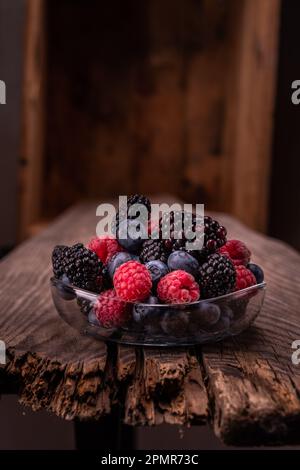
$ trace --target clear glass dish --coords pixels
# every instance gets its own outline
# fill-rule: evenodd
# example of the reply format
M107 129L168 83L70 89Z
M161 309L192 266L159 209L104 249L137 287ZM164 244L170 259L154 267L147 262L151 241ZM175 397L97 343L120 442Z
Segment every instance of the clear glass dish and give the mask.
M187 304L170 304L150 305L142 303L134 304L126 303L127 313L126 320L121 324L109 327L101 326L95 316L93 307L97 299L97 294L66 284L52 277L51 282L51 288L53 300L59 315L70 325L83 334L91 335L102 341L109 341L129 345L156 346L187 346L219 341L228 337L239 334L250 326L261 310L264 298L266 285L264 282L239 291L215 298L207 299Z

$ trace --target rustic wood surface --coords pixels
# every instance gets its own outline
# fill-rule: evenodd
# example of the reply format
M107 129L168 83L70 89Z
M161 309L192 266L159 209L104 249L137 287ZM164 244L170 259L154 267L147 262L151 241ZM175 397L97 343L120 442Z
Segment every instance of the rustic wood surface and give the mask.
M82 203L63 214L44 232L21 245L0 263L0 295L1 301L0 338L5 341L8 349L8 361L2 373L18 382L20 401L36 410L44 408L66 419L85 419L98 418L108 413L116 403L124 404L124 422L134 425L168 423L185 424L211 422L217 435L230 444L283 443L300 442L300 367L291 363L291 341L300 338L299 312L300 298L299 282L300 272L300 255L285 244L258 234L246 228L230 216L218 213L218 218L226 225L231 236L243 239L252 249L253 259L264 267L268 286L264 309L253 327L244 334L219 344L196 348L171 350L159 348L139 348L108 346L91 338L83 337L60 319L52 303L49 286L51 249L58 243L86 242L94 233L97 220L95 213L96 204Z

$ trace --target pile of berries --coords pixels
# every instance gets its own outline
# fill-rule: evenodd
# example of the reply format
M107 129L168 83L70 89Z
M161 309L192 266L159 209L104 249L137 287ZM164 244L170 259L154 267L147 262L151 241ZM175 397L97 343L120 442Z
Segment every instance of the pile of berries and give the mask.
M86 246L78 243L70 247L60 245L54 248L52 258L54 277L66 283L96 293L98 299L92 304L87 300L77 300L81 311L89 316L90 322L107 327L119 326L129 319L132 313L134 318L139 317L141 310L136 305L154 304L183 304L225 295L238 290L246 288L263 281L264 275L262 269L257 265L250 262L251 253L245 244L238 240L227 240L227 231L219 222L206 215L203 220L203 247L199 250L187 250L184 231L176 238L180 230L178 220L184 220L183 213L170 213L167 217L163 214L156 228L157 239L149 238L151 207L149 199L140 195L135 195L129 198L127 207L122 214L118 214L114 223L115 229L115 237L94 237ZM147 209L149 217L145 226L139 229L140 237L131 237L131 228L139 224L138 217L131 216L130 205L137 202L144 205ZM194 231L198 228L196 216L190 214ZM168 236L164 236L168 227Z

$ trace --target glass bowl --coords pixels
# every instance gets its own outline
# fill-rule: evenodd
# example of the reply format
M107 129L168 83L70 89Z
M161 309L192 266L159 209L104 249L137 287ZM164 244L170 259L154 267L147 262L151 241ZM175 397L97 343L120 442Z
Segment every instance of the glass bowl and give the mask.
M143 303L126 303L126 317L121 324L113 326L101 326L95 316L93 307L97 299L97 294L67 284L52 277L51 282L52 297L57 310L62 319L83 334L91 335L102 341L109 341L129 345L156 346L187 346L219 341L228 337L239 334L250 326L260 312L264 299L266 284L262 283L220 297L202 300L187 304L168 304L150 305Z

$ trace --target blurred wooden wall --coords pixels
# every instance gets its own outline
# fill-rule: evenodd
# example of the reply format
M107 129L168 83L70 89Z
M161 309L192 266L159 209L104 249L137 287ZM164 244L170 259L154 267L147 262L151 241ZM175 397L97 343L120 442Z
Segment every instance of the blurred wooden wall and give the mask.
M24 33L25 4L24 0L16 0L12 2L9 0L0 0L0 80L4 81L6 88L6 104L0 104L0 141L1 145L0 166L0 212L1 216L0 229L0 257L16 244L17 238L18 188L17 176L20 168L20 139L21 131L20 127L22 80L22 72L23 56L22 49Z
M279 12L279 0L151 0L82 1L73 2L68 0L41 2L44 12L39 11L41 22L45 21L46 47L38 63L46 59L44 82L46 93L37 107L37 122L29 125L36 130L39 181L30 186L32 194L37 193L41 205L35 219L53 216L74 202L88 196L102 198L136 192L150 193L171 192L190 202L204 202L208 208L233 213L253 228L264 230L267 222L270 152L276 71ZM27 47L27 63L30 69L34 64ZM36 25L31 19L32 25L27 34L33 38ZM41 81L42 73L31 80ZM35 153L27 142L27 152ZM24 94L31 92L27 83ZM29 225L23 224L24 234ZM41 130L38 123L44 123ZM24 181L23 192L27 189Z

